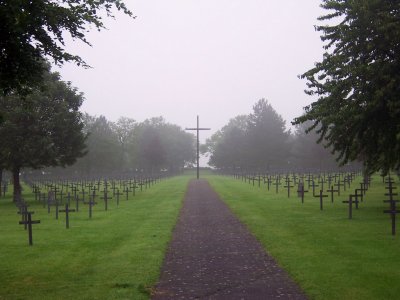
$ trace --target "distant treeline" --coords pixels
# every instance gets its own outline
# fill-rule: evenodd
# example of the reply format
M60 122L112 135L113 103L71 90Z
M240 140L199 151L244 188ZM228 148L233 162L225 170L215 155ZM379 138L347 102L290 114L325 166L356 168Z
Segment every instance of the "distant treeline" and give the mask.
M209 155L209 165L222 170L228 170L232 169L258 172L271 171L321 171L336 170L340 167L330 149L324 147L323 142L318 144L318 135L315 131L305 132L311 124L305 123L296 127L294 132L287 130L285 122L282 118L265 99L260 99L253 107L253 112L248 115L240 115L230 120L229 123L211 137L202 148L202 153ZM360 163L353 163L353 167L361 167Z
M137 122L133 119L125 117L119 118L117 122L108 121L105 116L92 116L84 113L83 118L84 126L83 130L86 135L86 155L78 159L76 163L66 168L54 168L43 170L54 174L61 173L70 175L77 174L84 176L103 176L127 173L157 173L161 170L167 170L171 172L182 170L185 166L193 164L196 156L195 147L195 138L193 134L186 132L179 126L168 123L161 117L148 119L143 122Z
M257 172L274 171L308 171L313 172L339 170L339 166L329 147L325 149L323 142L318 144L318 134L314 131L306 133L310 124L306 123L296 126L294 133L287 129L285 122L282 118L265 99L261 99L253 107L253 112L248 115L240 115L232 119L201 146L201 151L209 157L209 165L220 170L237 170ZM86 136L86 155L78 159L76 163L66 168L50 168L43 171L55 174L90 176L103 176L127 173L156 173L162 170L173 172L179 171L188 166L192 166L196 159L195 138L193 134L186 132L179 126L168 123L161 117L148 119L143 122L137 122L133 119L125 117L119 118L117 122L108 121L105 116L92 116L88 114L83 114L83 131ZM353 163L350 168L361 167L361 163Z
M220 170L240 170L248 172L283 171L301 171L314 172L339 170L339 165L329 148L325 148L323 142L318 144L318 134L314 131L305 133L310 124L306 123L296 126L294 133L287 129L285 122L282 118L265 99L261 99L253 107L253 112L248 115L240 115L232 119L201 146L201 152L209 157L209 165ZM192 166L196 159L195 138L193 134L185 131L179 126L168 123L161 117L148 119L143 122L137 122L133 119L124 117L119 118L117 122L111 122L103 116L92 116L84 113L83 118L84 126L83 130L86 135L86 155L78 159L75 164L67 168L56 168L46 169L45 172L57 173L86 176L103 176L127 173L156 173L162 170L173 172L179 171L188 166ZM361 167L361 163L353 163L350 168Z

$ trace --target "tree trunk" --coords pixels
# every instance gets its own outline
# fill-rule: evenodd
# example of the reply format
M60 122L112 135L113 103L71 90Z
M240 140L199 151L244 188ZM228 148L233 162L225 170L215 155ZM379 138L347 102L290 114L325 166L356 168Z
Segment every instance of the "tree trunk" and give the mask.
M13 188L14 186L13 195L13 201L16 202L20 201L21 199L21 189L19 173L20 173L20 167L16 167L14 168L13 169Z
M0 169L0 197L2 196L2 192L3 190L2 191L3 185L3 181L2 183L3 179L3 169Z

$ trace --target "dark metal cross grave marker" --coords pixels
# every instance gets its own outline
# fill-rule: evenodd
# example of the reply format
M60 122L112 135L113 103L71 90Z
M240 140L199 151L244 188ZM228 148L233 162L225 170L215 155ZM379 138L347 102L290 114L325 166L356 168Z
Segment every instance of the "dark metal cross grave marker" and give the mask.
M365 186L365 190L367 191L371 184L371 177L369 176L364 176L363 182Z
M54 202L55 208L55 215L57 220L58 220L59 210L59 206L60 202L59 204L58 200L55 200L55 204Z
M323 210L323 198L328 197L328 195L323 195L323 190L320 190L319 195L314 196L314 197L318 197L320 201L320 210Z
M301 198L302 203L304 203L304 195L307 191L308 193L308 190L305 190L304 187L304 182L299 182L298 187L297 194L298 192L298 197L302 197Z
M197 127L195 128L185 128L185 130L193 130L197 131L197 179L199 179L199 131L202 130L211 130L211 128L200 128L199 125L199 116L197 116Z
M54 199L57 200L57 196L59 191L59 188L57 186L53 186L51 187L54 195Z
M345 176L343 179L343 191L346 191L346 187L348 184L348 176Z
M16 205L19 209L19 212L16 213L19 214L21 215L21 221L23 222L27 221L28 207L28 205L24 202L21 202L16 204ZM27 227L27 223L25 223L24 228L26 231Z
M327 182L328 186L331 186L332 179L332 175L329 174L327 178Z
M292 174L293 183L296 185L297 184L297 180L298 178L296 174Z
M387 213L391 215L392 227L392 235L395 235L396 231L396 214L399 213L400 213L400 210L397 209L396 205L399 201L398 200L394 200L393 196L397 196L399 194L397 193L393 193L393 190L397 188L393 186L394 181L392 181L389 177L389 181L387 183L390 185L384 189L389 189L389 193L385 193L385 196L389 196L389 200L385 200L382 202L389 203L390 203L390 209L388 210L384 210L384 213Z
M313 196L315 197L319 197L319 196L315 194L315 188L320 186L316 184L315 181L316 180L312 180L312 186Z
M355 173L352 173L348 174L348 186L350 189L351 184L355 178L356 174Z
M349 219L352 219L352 207L353 199L353 195L349 195L349 199L347 200L342 201L342 203L348 203L349 207Z
M145 181L145 187L146 189L150 187L152 182L152 179L150 178L146 178Z
M85 189L82 189L80 193L82 194L82 201L85 202L85 196L87 193Z
M287 193L289 199L290 197L290 188L295 187L291 185L291 181L289 177L286 179L286 185L283 187L287 188Z
M393 196L397 196L397 193L394 193L393 189L397 189L397 187L394 187L393 184L394 182L393 181L389 181L388 183L388 187L386 187L384 188L389 190L389 193L386 193L383 195L388 196L389 196L389 201L393 199Z
M39 187L35 185L33 185L32 188L33 191L32 192L34 193L35 197L35 201L39 201L40 199L40 194L41 192Z
M71 192L68 192L66 197L68 205L69 204L70 204L71 199L72 197L70 193Z
M123 195L123 193L121 193L120 194L119 189L115 189L117 190L114 190L114 195L116 196L117 206L119 206L119 200L121 195Z
M318 180L318 181L320 185L320 189L323 190L324 190L325 177L324 179L324 177L320 177Z
M267 190L269 191L270 190L270 186L272 182L272 180L270 176L268 177L267 178L267 182L266 180L267 184Z
M143 184L143 179L140 179L139 183L137 184L140 186L140 190L142 193L144 182Z
M313 183L314 179L312 174L308 174L308 177L306 181L307 181L308 185L308 190L310 188L311 184L312 181Z
M71 188L72 191L74 195L74 199L75 198L77 197L77 193L78 189L76 185L72 185Z
M75 196L76 210L77 213L79 210L79 202L80 200L78 196L76 194Z
M130 190L129 190L128 186L126 186L124 191L126 194L126 200L130 199L129 198L129 194ZM134 190L135 192L135 189Z
M137 183L135 182L137 181L134 181L132 187L133 196L135 197L136 195L136 190L138 187Z
M254 176L252 175L246 175L245 182L248 182L249 184L250 185L253 181L253 187L254 185Z
M330 190L328 190L326 191L331 193L331 200L332 204L334 201L334 197L333 195L336 191L338 194L339 190L335 190L333 185L332 185Z
M48 209L48 213L50 213L50 208L52 204L53 204L55 200L55 196L54 191L50 190L48 193L47 203Z
M340 178L337 183L333 184L338 187L338 196L340 196L340 187L345 185L342 183L341 184Z
M355 195L354 195L357 201L356 204L356 209L358 209L358 207L359 199L360 199L362 203L363 201L363 193L361 189L355 189Z
M361 190L363 195L365 195L367 190L368 190L368 187L366 183L365 182L361 182L360 185L360 190Z
M275 180L276 193L280 192L279 191L279 185L281 185L280 180L279 176L278 178L277 176Z
M117 189L114 181L113 180L111 188L113 192L113 196L115 196L116 190Z
M108 194L107 190L104 190L104 196L100 198L104 200L105 206L105 211L109 210L108 209L108 200L111 200L112 198L108 196Z
M66 216L66 229L69 229L69 213L71 212L75 212L75 209L69 209L69 206L67 202L65 205L65 209L61 210L58 211L61 212L65 212Z
M384 213L389 213L391 215L392 225L392 235L395 235L396 230L395 221L396 214L400 213L400 210L396 209L396 202L398 201L392 201L391 204L391 209L389 210L384 210Z
M97 204L94 199L95 199L95 195L93 192L93 196L91 196L89 197L89 201L84 204L89 205L89 218L92 218L92 212L93 206Z
M32 218L31 216L32 212L27 212L27 220L25 221L19 221L19 224L28 225L28 231L29 241L29 245L33 245L32 232L32 224L39 224L40 222L40 220L32 220Z

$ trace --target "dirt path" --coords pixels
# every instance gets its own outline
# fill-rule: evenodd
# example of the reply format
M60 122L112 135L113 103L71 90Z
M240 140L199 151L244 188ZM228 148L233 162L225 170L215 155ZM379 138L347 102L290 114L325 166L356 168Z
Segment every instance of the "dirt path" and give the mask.
M184 204L169 247L161 272L161 277L151 299L250 299L307 299L298 287L264 250L261 245L237 219L205 180L193 180L189 184Z

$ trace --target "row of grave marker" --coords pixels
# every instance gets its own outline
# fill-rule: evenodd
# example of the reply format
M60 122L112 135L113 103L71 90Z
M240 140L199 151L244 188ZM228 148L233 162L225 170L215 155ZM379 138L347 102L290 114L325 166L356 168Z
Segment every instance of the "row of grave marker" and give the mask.
M317 196L316 191L323 190L326 185L331 188L327 192L337 192L340 196L341 186L345 192L347 185L349 189L350 186L356 176L360 174L353 172L351 173L341 173L317 175L313 174L300 175L294 174L287 174L283 175L281 174L271 175L259 174L255 175L237 174L233 174L234 177L255 186L255 182L258 181L258 187L260 187L262 182L267 185L268 192L274 184L276 193L279 193L279 186L283 185L281 182L283 178L285 182L284 188L287 189L288 197L290 197L291 188L295 187L292 183L298 185L297 192L301 192L303 188L305 193L309 191L304 189L304 181L308 183L308 189L312 188L313 196ZM337 191L333 188L337 186ZM299 185L303 185L301 189Z
M306 190L304 182L308 182L308 189L312 188L313 197L320 198L320 207L323 211L323 199L329 196L324 194L324 183L327 182L330 188L325 191L330 193L331 202L334 202L334 194L337 193L340 197L341 186L345 192L348 185L348 189L358 174L354 173L348 173L346 174L326 174L322 175L308 174L304 175L290 174L283 175L279 174L275 175L252 175L252 176L240 174L241 175L235 174L233 176L245 182L253 183L257 181L260 188L261 184L261 177L267 186L269 192L271 184L275 185L276 194L280 191L278 187L282 185L281 180L284 179L285 183L284 187L287 191L288 199L290 196L291 188L296 187L291 183L297 184L297 195L301 198L301 202L304 203L304 195L310 190ZM363 181L360 185L360 189L356 189L356 197L358 197L365 193L365 191L370 183L370 179L365 177ZM322 186L316 194L317 187ZM361 190L361 194L357 193ZM314 183L317 181L318 184Z
M388 210L384 210L383 212L389 214L390 214L391 218L392 231L392 235L396 235L396 216L400 211L396 206L397 202L399 202L399 200L395 200L393 196L398 196L398 193L394 193L394 190L398 188L394 186L394 180L389 176L386 180L385 182L387 186L384 188L388 190L388 191L389 192L384 194L390 199L384 200L383 201L384 203L388 203L390 206Z
M320 205L320 210L323 210L323 199L329 197L329 195L324 194L324 187L326 182L330 188L325 191L330 193L331 202L334 203L334 193L340 196L341 186L345 192L347 187L348 189L356 177L361 175L361 172L349 172L351 173L317 174L304 174L300 175L296 174L277 174L273 175L269 174L255 174L249 175L242 173L235 173L231 175L235 178L241 180L255 186L255 181L260 188L262 182L267 186L267 190L270 191L271 186L275 186L276 193L280 192L278 187L282 185L281 180L285 181L284 187L287 191L288 199L292 188L296 186L291 184L297 184L297 196L301 198L301 202L304 203L304 195L312 188L313 197L318 198ZM392 191L397 188L393 186L394 182L390 176L387 178L383 177L383 181L388 185L384 188L390 190L384 195L390 198L383 201L390 204L390 208L383 213L390 214L392 223L392 235L395 235L396 229L396 216L400 211L395 205L400 201L394 199L398 194ZM371 177L364 176L359 188L355 189L354 193L349 195L348 199L341 202L348 204L349 219L353 219L353 204L357 210L360 202L363 202L365 194L371 184ZM318 193L316 193L316 187L322 186ZM305 189L305 182L308 182L308 190Z
M97 204L96 197L100 197L105 202L105 211L108 211L108 202L113 198L108 195L109 191L108 187L111 181L113 196L116 196L117 207L118 206L120 197L124 193L120 193L116 186L115 181L111 180L97 180L95 183L86 181L78 182L51 182L31 181L29 183L35 196L35 201L42 203L44 208L46 207L49 214L51 211L51 206L55 206L55 215L57 220L60 212L65 213L66 229L69 229L70 213L79 211L79 203L82 202L86 205L88 205L89 219L92 219L93 210L93 206ZM127 201L129 198L129 193L133 192L135 196L135 190L139 188L142 192L143 186L147 189L164 178L161 175L153 178L144 178L122 181L118 181L120 187L123 186ZM32 230L32 225L40 223L40 220L32 220L33 211L28 210L29 205L22 198L15 203L21 216L21 220L19 224L24 225L24 229L28 229L28 237L29 245L33 245ZM81 186L82 190L80 191L84 198L79 199L76 186ZM62 192L65 187L70 187L73 195L68 191L66 195ZM104 187L103 192L103 198L95 191L100 191L100 187ZM86 188L89 188L89 197L88 201L85 200ZM75 208L70 207L72 200L75 200ZM60 206L64 206L64 209L60 209ZM47 193L41 192L46 189Z

